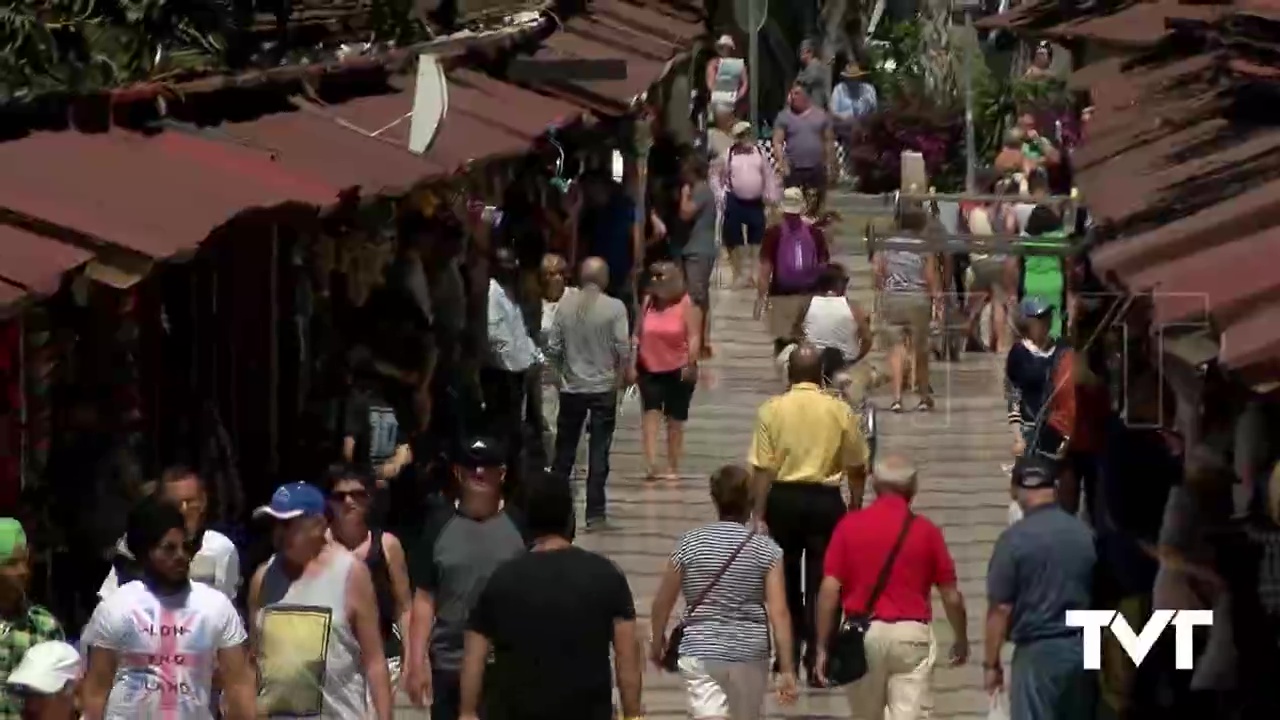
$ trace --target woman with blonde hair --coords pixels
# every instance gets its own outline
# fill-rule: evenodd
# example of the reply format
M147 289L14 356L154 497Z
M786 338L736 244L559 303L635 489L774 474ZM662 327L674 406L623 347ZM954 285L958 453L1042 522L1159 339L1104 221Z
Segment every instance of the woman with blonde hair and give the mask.
M647 478L678 479L684 443L684 426L688 419L691 400L698 378L698 361L702 348L703 312L686 291L682 272L676 263L666 260L651 264L649 292L636 325L636 373L643 408L642 425L642 446L647 468ZM665 471L659 472L657 462L658 429L664 418L667 426L667 462Z
M750 474L743 466L725 465L710 477L710 494L718 515L717 521L691 531L682 536L670 558L652 605L650 656L657 667L678 672L686 684L689 715L696 720L757 720L762 717L770 670L770 629L780 672L776 691L781 704L794 702L797 682L793 663L791 621L786 602L781 549L773 540L747 526L751 521ZM684 596L685 610L675 630L668 636L667 625L678 596Z

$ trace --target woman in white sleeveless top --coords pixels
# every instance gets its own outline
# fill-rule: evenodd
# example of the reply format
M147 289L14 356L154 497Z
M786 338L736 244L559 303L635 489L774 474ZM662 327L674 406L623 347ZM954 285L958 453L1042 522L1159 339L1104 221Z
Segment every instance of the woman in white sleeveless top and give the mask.
M836 372L859 361L868 354L872 346L870 321L865 312L853 301L847 297L848 273L840 263L831 262L824 267L817 282L817 293L809 299L804 311L799 315L795 338L810 343L828 352L831 361L824 364L829 379L833 379ZM839 362L834 361L838 351Z

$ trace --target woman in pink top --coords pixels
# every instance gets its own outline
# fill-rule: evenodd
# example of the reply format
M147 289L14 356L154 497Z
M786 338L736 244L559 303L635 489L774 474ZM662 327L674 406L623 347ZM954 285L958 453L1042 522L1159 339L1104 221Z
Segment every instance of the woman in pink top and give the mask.
M688 296L679 266L670 261L660 261L651 266L650 292L637 325L637 375L644 414L642 418L642 444L647 466L647 478L679 479L679 463L683 450L684 428L698 375L697 362L701 349L702 311ZM659 473L657 463L657 438L659 426L665 417L667 425L667 470Z

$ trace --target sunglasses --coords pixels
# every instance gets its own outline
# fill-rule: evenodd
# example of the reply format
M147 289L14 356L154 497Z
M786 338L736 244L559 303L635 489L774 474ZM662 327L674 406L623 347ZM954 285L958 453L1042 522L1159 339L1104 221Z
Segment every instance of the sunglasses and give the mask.
M334 491L330 493L330 500L337 503L342 503L349 499L356 502L364 502L369 498L369 494L367 490L359 489L361 490L341 491Z

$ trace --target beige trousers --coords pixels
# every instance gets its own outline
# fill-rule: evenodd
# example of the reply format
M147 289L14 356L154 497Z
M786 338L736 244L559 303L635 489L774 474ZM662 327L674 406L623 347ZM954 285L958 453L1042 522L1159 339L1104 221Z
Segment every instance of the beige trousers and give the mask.
M853 720L927 720L931 715L933 704L932 677L936 654L936 643L930 625L913 622L888 623L873 620L864 639L868 670L865 676L845 688Z

